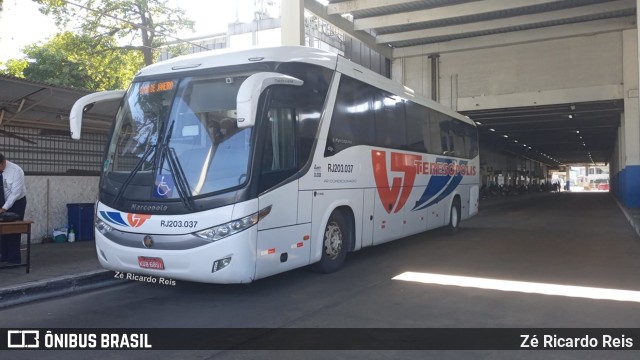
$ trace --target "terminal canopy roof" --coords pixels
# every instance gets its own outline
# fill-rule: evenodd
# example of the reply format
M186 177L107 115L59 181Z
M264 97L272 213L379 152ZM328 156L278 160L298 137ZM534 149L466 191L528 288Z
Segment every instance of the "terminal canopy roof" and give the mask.
M398 59L415 56L438 55L457 52L498 47L636 29L636 0L321 0L305 0L305 8L390 59ZM464 111L458 110L478 122L482 143L554 166L575 163L608 162L612 155L614 143L624 106L622 99L596 99L582 103L548 104L541 106Z
M0 136L16 136L6 129L12 126L34 128L45 130L53 134L69 134L69 111L77 99L90 93L89 91L35 82L8 76L0 75ZM107 133L118 106L118 101L98 104L88 112L83 124L83 132Z

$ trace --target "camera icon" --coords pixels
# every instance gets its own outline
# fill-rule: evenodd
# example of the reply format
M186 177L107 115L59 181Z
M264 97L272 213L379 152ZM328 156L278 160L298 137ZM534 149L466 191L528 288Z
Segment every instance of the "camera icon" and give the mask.
M39 348L39 330L8 330L8 348Z

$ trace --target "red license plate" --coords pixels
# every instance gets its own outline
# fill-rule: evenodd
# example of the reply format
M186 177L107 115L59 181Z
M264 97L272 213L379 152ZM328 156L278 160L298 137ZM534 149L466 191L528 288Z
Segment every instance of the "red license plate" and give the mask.
M139 266L142 268L151 269L163 270L164 268L164 264L162 259L160 258L139 256L138 259Z

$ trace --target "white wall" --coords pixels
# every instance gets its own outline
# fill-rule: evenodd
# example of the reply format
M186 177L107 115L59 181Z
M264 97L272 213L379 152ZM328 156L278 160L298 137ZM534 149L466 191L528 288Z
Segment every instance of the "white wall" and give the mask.
M54 228L66 227L67 223L67 203L94 203L97 199L99 177L61 176L25 176L27 191L27 205L25 219L34 221L32 228L32 243L40 243L45 235L51 234Z
M457 73L459 78L459 97L477 96L484 94L508 94L544 90L597 86L607 84L622 84L622 33L611 33L592 36L557 40L489 49L476 50L463 53L445 54L441 56L441 78L446 79L452 74ZM448 84L445 80L441 85L443 94L447 93Z
M487 108L524 106L622 98L623 69L622 65L623 41L621 31L603 34L577 37L442 54L440 58L440 102L460 111ZM430 98L431 76L429 54L393 59L392 78Z

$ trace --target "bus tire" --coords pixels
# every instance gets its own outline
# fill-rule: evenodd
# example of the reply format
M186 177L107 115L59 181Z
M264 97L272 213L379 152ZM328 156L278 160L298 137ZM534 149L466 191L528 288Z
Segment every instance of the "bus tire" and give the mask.
M459 227L460 224L461 212L460 200L457 196L453 201L450 211L450 220L447 228L448 228L449 232L453 233L457 231Z
M329 218L324 231L323 236L322 253L320 261L313 265L313 270L322 273L332 273L340 269L345 261L347 252L349 248L351 233L348 222L344 213L340 211L334 211Z

